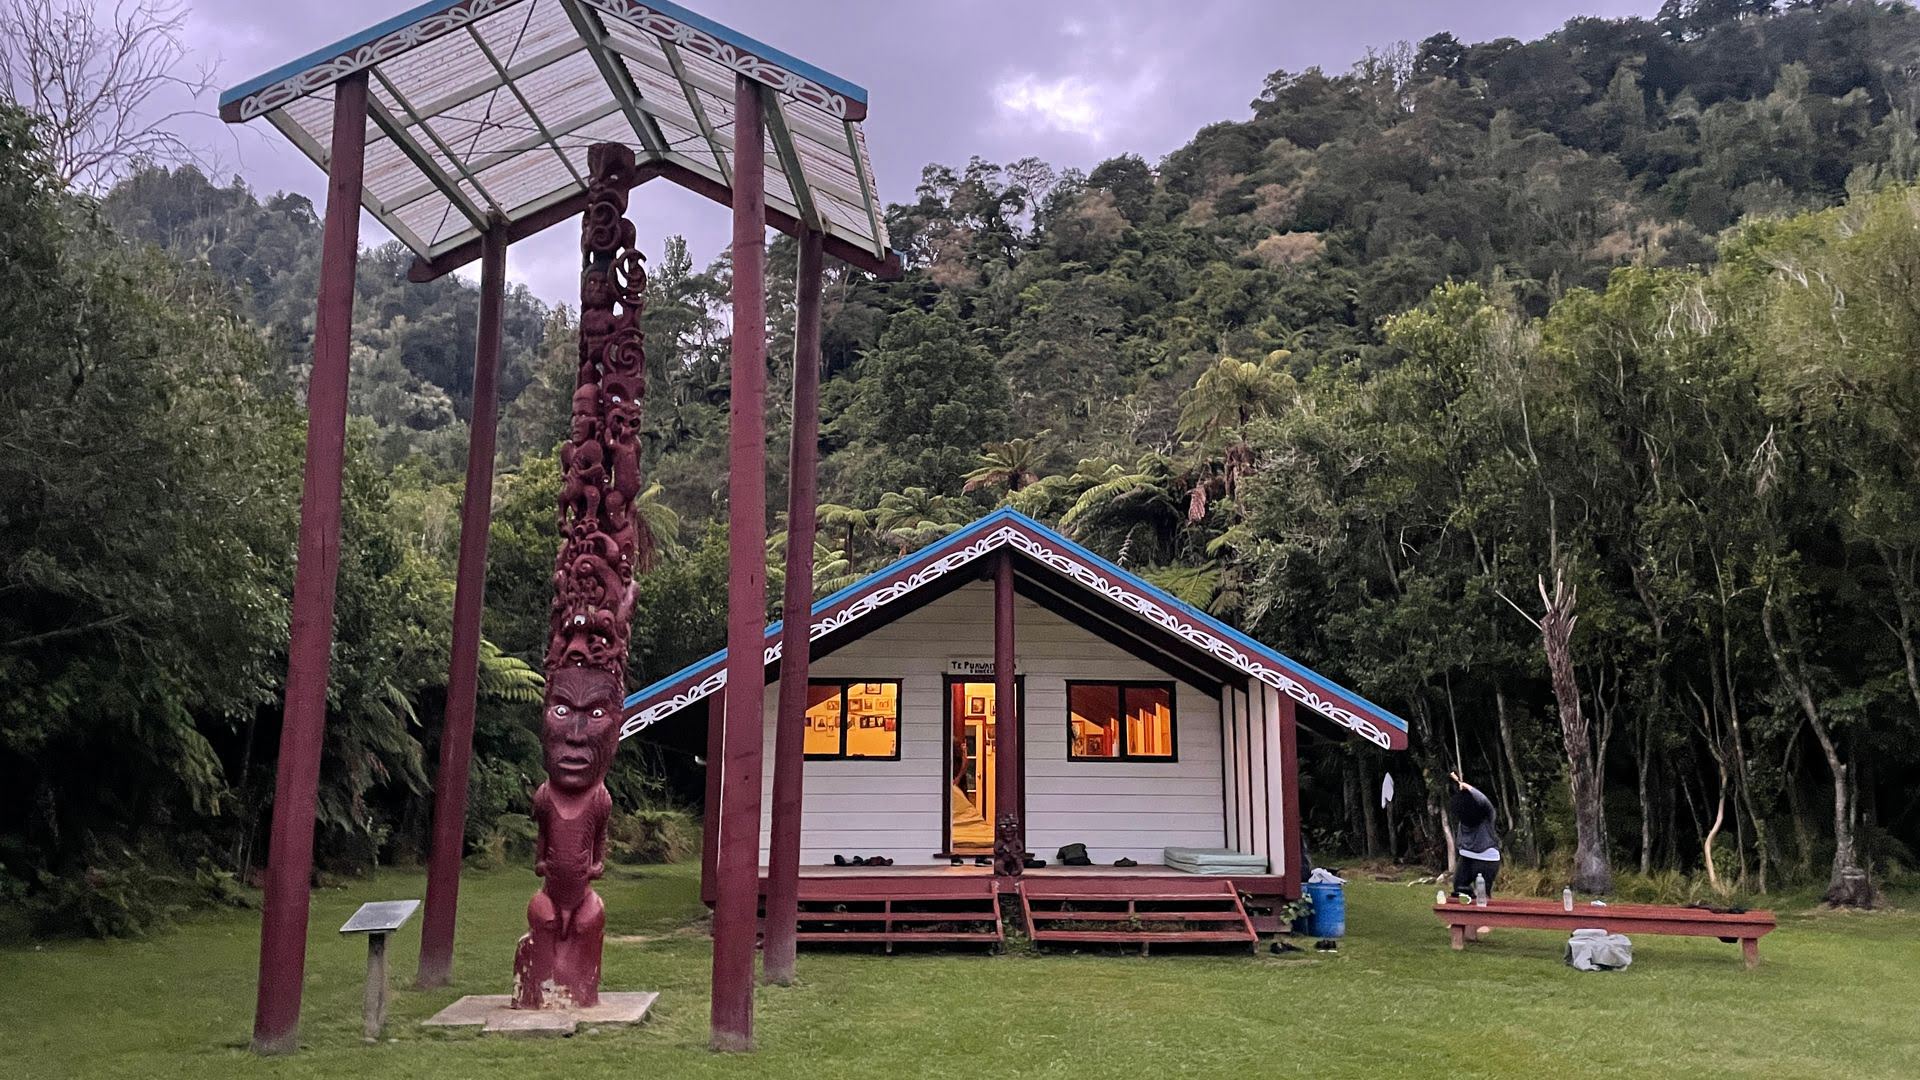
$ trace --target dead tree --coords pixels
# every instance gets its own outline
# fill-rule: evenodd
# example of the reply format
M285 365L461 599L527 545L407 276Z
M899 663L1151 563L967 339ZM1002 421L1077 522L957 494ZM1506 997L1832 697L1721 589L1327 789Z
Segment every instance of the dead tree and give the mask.
M178 120L196 114L195 101L213 86L214 69L191 67L183 41L188 9L178 0L124 0L98 4L83 0L12 0L0 5L0 98L40 118L38 136L60 178L72 187L100 192L131 168L144 164L168 165L199 161L200 154L176 130Z

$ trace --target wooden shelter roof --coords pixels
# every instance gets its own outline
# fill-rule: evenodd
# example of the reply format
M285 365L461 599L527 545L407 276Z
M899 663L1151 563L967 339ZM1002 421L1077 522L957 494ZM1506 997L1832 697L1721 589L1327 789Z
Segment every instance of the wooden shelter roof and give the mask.
M729 205L732 199L734 79L742 75L764 87L766 142L765 202L768 224L791 233L808 227L824 234L827 253L882 277L898 276L900 259L892 252L862 128L868 105L865 89L672 3L631 0L433 0L234 87L220 97L221 118L238 124L262 117L325 170L336 82L359 72L369 74L364 208L419 256L412 277L428 280L478 256L479 234L503 222L513 240L577 214L584 204L589 145L620 141L636 147L642 180L663 177Z

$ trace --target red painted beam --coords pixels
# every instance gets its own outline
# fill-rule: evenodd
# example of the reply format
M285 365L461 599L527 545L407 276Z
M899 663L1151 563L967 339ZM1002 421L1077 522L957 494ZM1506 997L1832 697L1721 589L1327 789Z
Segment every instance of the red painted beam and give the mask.
M776 729L768 892L763 950L763 979L771 984L789 985L795 974L799 871L804 773L804 741L809 665L816 499L816 469L823 257L821 233L809 230L801 236L796 284L796 316L792 396L792 427L789 458L788 531L781 664Z
M735 125L735 196L732 244L732 324L729 453L729 562L726 708L711 1012L711 1047L722 1052L752 1050L753 1001L764 720L761 640L765 613L765 389L765 224L758 209L764 201L764 115L758 84L742 76L736 78Z
M636 172L636 185L659 176L726 206L733 206L734 189L671 160L641 161ZM899 280L905 273L899 253L890 251L883 257L840 237L828 235L822 237L823 253L885 281ZM580 214L586 207L586 194L582 192L506 226L509 241L519 241ZM417 257L408 272L409 281L424 282L434 280L480 258L480 241L475 238L432 258ZM764 224L796 238L809 231L802 221L772 207L764 207Z
M1025 851L1020 782L1021 770L1020 719L1017 714L1014 577L1011 555L1004 551L998 556L994 569L994 629L996 780L995 819L1011 814L1015 819L1016 850ZM1017 875L1019 868L1017 861L1011 869Z
M1298 898L1301 894L1303 875L1299 788L1300 779L1298 763L1296 702L1289 694L1279 692L1279 713L1278 717L1282 807L1282 858L1281 863L1284 894L1289 898Z
M436 776L432 842L416 985L421 988L445 987L451 980L455 923L464 841L476 697L498 410L497 376L499 367L508 240L497 230L485 234L474 370L473 404L462 511L446 707Z
M286 683L262 927L253 1050L264 1055L297 1049L307 930L317 787L324 733L339 553L350 346L364 161L367 76L362 72L337 82L314 340L314 364L308 387L308 425Z

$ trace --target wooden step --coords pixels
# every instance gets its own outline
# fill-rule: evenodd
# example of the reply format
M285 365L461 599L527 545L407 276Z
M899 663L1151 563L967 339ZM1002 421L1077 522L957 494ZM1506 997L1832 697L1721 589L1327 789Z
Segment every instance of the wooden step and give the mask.
M1030 889L1024 881L1017 886L1027 934L1035 943L1139 944L1144 955L1153 943L1237 943L1256 946L1258 937L1238 894L1230 881L1173 890L1158 887L1152 892L1134 892L1122 887L1101 890L1089 882L1069 892L1042 886ZM1165 929L1166 925L1173 924L1204 924L1204 928ZM1143 911L1141 904L1156 905ZM1101 924L1098 928L1078 924Z
M848 889L845 882L828 879L825 887L803 878L800 889L796 941L804 943L876 943L885 945L890 954L898 943L983 944L998 948L1005 940L998 899L999 883L990 877L964 887L951 885L931 890L909 879L901 879L906 888L894 890L884 878L863 879L857 891Z

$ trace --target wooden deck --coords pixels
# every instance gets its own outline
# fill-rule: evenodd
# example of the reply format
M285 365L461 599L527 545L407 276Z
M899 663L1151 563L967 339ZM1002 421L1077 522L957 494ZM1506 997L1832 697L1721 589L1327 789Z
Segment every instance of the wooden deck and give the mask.
M1258 934L1284 932L1274 910L1286 899L1280 875L1195 875L1160 865L1033 868L1016 877L997 876L991 867L940 863L872 867L806 866L799 875L799 943L880 943L888 948L913 942L999 946L1005 938L999 907L1002 894L1019 894L1027 932L1035 941L1139 944L1174 942L1255 943ZM767 870L759 872L763 899L767 888Z

